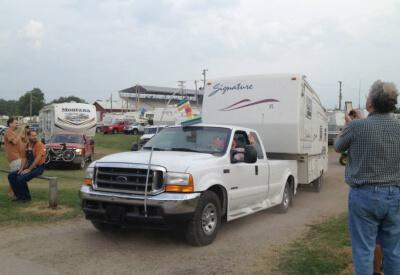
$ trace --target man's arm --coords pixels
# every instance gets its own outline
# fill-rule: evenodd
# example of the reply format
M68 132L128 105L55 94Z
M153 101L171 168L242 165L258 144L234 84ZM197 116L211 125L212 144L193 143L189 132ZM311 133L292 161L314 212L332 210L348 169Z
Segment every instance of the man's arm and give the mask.
M335 141L334 147L336 152L341 153L346 151L349 149L353 136L354 129L353 125L355 125L351 123L347 125L346 125L342 131L337 137Z

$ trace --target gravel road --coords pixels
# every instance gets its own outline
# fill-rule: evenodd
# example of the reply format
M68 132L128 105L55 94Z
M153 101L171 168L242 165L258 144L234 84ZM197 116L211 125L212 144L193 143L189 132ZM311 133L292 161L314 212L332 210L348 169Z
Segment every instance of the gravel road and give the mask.
M223 225L215 242L209 246L197 248L186 245L183 237L170 232L142 230L123 231L118 234L103 234L95 230L87 220L78 219L52 224L0 228L0 274L158 274L224 274L268 273L268 267L274 266L274 251L301 236L307 229L307 225L320 221L325 218L337 215L346 211L347 205L347 188L343 180L344 168L338 164L338 155L331 152L329 170L324 177L324 185L320 194L300 190L295 198L294 205L287 214L281 215L267 210Z

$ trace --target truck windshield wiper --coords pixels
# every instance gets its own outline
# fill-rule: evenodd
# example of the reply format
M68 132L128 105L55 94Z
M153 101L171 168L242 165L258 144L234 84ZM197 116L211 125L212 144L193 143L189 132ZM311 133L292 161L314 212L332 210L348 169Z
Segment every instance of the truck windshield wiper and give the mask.
M203 152L193 149L182 147L176 147L169 149L172 151L179 151L190 152L203 153Z
M156 151L165 151L165 149L156 147L154 147L153 150ZM143 148L143 149L150 150L153 148L150 146L146 146L144 147Z

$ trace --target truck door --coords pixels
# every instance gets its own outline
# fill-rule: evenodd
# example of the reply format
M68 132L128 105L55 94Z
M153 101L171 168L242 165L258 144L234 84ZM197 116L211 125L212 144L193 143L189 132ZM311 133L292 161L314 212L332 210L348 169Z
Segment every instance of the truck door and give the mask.
M263 169L259 167L259 163L249 164L251 163L244 163L241 154L236 152L244 151L244 147L250 143L246 132L242 131L236 131L234 135L231 147L231 158L236 158L238 162L230 164L229 174L226 174L226 181L229 185L229 210L232 211L238 210L253 205L262 201L262 197L260 193L260 173Z

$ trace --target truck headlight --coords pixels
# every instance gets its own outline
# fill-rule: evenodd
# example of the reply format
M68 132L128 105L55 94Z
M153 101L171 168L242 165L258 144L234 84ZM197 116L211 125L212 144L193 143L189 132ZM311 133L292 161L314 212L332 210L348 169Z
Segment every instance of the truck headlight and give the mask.
M92 186L91 185L93 184L94 172L94 168L93 166L90 166L86 169L85 174L84 181L84 185Z
M166 178L165 192L178 192L183 193L194 192L193 176L190 174L186 173L182 173L168 172Z
M81 149L76 149L75 151L76 155L81 155L83 150Z

